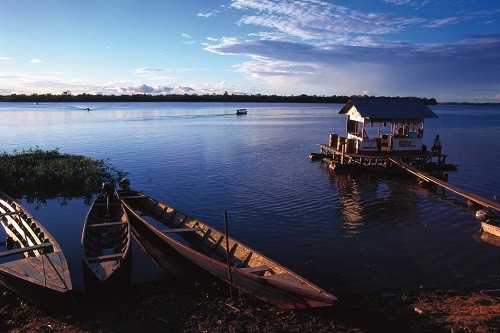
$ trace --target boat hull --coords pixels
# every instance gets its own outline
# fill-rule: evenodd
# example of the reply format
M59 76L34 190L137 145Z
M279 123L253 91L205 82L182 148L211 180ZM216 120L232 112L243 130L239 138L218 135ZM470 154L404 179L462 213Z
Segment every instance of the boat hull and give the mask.
M59 245L46 229L23 207L8 196L0 192L0 222L6 231L12 246L8 246L7 250L0 253L3 261L0 265L0 284L24 299L46 310L50 310L63 307L69 304L70 294L73 288L68 265Z
M194 220L166 205L137 192L123 191L119 195L132 220L136 220L150 234L186 259L223 280L229 282L228 266L226 262L225 253L230 252L232 284L236 287L255 296L278 306L283 309L293 309L331 306L336 298L315 285L268 258L232 238L228 238L230 251L223 249L225 237L221 233L198 220ZM172 229L168 231L160 230L159 226L144 217L145 214L156 218L163 225ZM172 231L184 234L183 238L171 236ZM178 228L174 228L168 223L175 220ZM248 265L250 257L253 265ZM193 230L187 230L190 226Z
M120 201L117 197L113 196L106 197L104 194L100 194L95 200L86 216L82 233L81 241L83 250L83 260L84 264L95 277L100 282L109 284L113 281L123 279L113 276L122 275L121 270L126 270L126 264L127 260L130 255L130 245L131 233L129 220L125 210Z
M497 226L486 222L481 222L481 224L483 231L488 233L497 237L500 237L500 227Z

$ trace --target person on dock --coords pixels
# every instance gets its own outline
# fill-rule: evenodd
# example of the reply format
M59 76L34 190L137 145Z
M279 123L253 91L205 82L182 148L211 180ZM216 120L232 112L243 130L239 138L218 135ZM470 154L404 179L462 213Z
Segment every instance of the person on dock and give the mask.
M441 140L439 135L436 135L436 136L433 141L432 151L440 155L441 153L442 147Z

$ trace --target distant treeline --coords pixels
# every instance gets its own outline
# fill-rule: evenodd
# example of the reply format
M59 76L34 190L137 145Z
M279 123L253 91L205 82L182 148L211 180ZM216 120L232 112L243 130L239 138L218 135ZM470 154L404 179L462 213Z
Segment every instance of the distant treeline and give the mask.
M477 102L441 102L438 104L443 105L461 105L480 106L500 106L500 103L482 102L481 103Z
M179 94L157 95L144 94L122 95L80 94L74 95L67 91L59 95L55 94L34 94L28 95L22 94L0 95L0 102L30 102L34 103L43 102L229 102L260 103L338 103L342 104L347 102L351 96L339 96L335 95L329 96L305 95L305 94L294 96L262 95L260 94L251 95L231 94L226 93L222 94L206 94L202 95L192 94ZM428 105L437 105L436 98L430 98L404 97L422 101Z

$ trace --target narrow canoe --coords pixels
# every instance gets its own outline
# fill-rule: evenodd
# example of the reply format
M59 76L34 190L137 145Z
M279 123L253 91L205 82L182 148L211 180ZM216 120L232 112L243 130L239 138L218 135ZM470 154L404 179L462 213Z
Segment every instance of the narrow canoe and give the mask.
M500 227L496 225L492 224L492 222L488 220L487 221L481 222L481 224L483 231L496 236L499 237L500 237Z
M196 219L187 216L171 207L137 191L129 190L117 191L133 223L138 223L147 228L160 240L168 245L180 254L204 269L219 277L225 281L229 281L228 272L226 242L225 235L219 231ZM229 236L229 254L233 283L235 287L250 293L283 309L294 309L331 306L336 298L307 280Z
M131 237L129 220L121 201L113 194L109 195L101 192L94 201L86 216L83 228L81 241L83 249L83 260L85 264L99 281L103 282L111 280L113 276L119 275L120 269L124 267L130 253L130 243Z
M60 305L71 298L67 297L73 289L68 265L61 249L56 241L38 220L34 218L26 209L13 199L0 191L0 222L8 235L7 250L0 252L0 257L3 261L0 265L0 283L5 287L33 304L46 308Z

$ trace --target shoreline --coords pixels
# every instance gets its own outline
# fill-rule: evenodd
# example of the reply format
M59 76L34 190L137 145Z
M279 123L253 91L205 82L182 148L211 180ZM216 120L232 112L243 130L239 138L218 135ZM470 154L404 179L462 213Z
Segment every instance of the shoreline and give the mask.
M407 292L392 296L383 297L346 293L331 307L302 310L281 310L250 295L237 292L231 301L226 283L210 278L203 282L192 282L184 283L162 280L133 285L128 290L99 292L74 293L80 311L46 313L30 305L3 289L0 304L0 331L21 332L205 332L365 332L391 331L412 332L495 332L500 325L500 289L465 293L451 291L427 291Z

